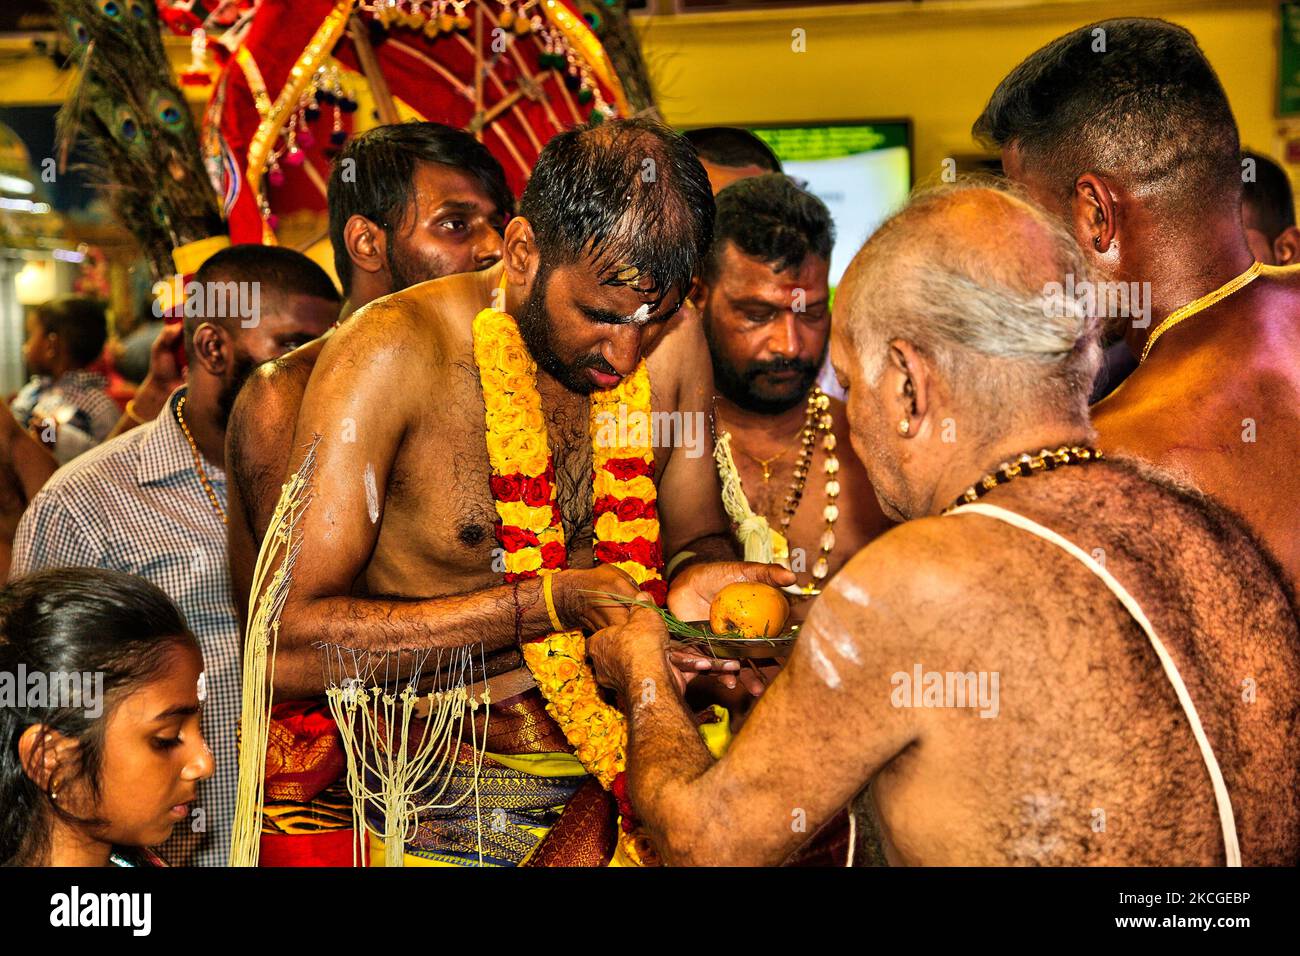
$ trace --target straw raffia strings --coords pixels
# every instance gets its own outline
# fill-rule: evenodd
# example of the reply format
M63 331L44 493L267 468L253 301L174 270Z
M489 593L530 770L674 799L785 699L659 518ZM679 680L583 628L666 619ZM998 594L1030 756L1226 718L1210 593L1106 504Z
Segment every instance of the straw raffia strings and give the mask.
M284 485L259 553L250 594L250 613L245 642L236 805L230 859L230 866L253 867L258 866L265 787L265 773L274 677L274 665L282 610L292 581L292 571L301 547L301 537L295 534L297 524L312 499L311 485L320 436L315 437L301 465Z

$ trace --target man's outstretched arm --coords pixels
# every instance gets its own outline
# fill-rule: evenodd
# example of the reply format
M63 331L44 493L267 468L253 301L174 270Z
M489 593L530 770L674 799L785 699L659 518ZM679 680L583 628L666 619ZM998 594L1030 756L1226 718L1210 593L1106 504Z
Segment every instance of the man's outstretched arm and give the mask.
M872 601L857 582L870 572L862 565L852 574L853 561L816 603L786 668L765 693L723 759L715 763L704 747L665 659L667 635L657 614L639 611L627 622L596 634L588 643L601 679L620 690L630 715L629 770L632 802L670 865L776 865L784 860L865 786L877 771L918 736L912 711L891 707L889 674L897 668L897 654L916 655L885 637L909 632L880 607L898 606L890 600Z

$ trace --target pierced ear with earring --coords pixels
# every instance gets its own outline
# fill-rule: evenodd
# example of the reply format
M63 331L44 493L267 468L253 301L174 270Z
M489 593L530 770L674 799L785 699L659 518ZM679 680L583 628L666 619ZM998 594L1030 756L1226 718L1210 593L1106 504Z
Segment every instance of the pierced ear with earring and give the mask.
M910 420L905 418L899 421L898 430L901 435L908 435L910 431Z

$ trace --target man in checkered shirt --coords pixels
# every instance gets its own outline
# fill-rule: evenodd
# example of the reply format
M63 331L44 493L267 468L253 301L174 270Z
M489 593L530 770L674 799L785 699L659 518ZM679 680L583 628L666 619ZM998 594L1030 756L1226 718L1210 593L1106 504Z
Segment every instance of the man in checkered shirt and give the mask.
M226 548L224 442L227 419L240 385L256 365L280 356L322 334L336 320L341 300L330 278L308 258L287 249L249 245L227 248L208 259L194 277L195 287L187 304L184 333L189 381L172 395L158 418L92 450L56 472L25 512L16 535L10 580L50 567L86 566L115 569L139 575L160 586L180 607L203 652L208 693L201 728L214 756L216 775L200 784L188 827L179 826L160 851L169 865L225 865L228 859L237 785L236 731L241 707L241 635L229 577Z
M122 412L108 393L106 377L86 367L98 359L107 336L107 323L103 304L84 296L63 296L42 304L28 317L23 356L32 377L10 404L14 415L25 429L32 429L51 449L59 462L63 464L107 438Z

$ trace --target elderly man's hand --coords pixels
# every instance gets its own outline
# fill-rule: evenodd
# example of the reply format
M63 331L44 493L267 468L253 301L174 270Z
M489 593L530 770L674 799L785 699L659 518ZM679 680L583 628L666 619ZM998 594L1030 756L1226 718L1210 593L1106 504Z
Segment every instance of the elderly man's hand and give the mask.
M666 657L669 644L669 635L662 617L649 607L634 607L625 621L601 629L588 637L587 648L598 681L604 686L622 690L639 668L638 664ZM649 603L653 601L650 595L640 594L641 599Z
M638 661L656 662L660 658L666 658L675 682L681 692L695 677L708 673L717 674L728 688L735 686L740 665L739 661L718 659L670 645L668 632L661 615L647 607L635 607L626 621L602 629L589 637L587 645L598 681L606 686L622 689L638 668ZM639 597L648 603L653 599L642 593Z

